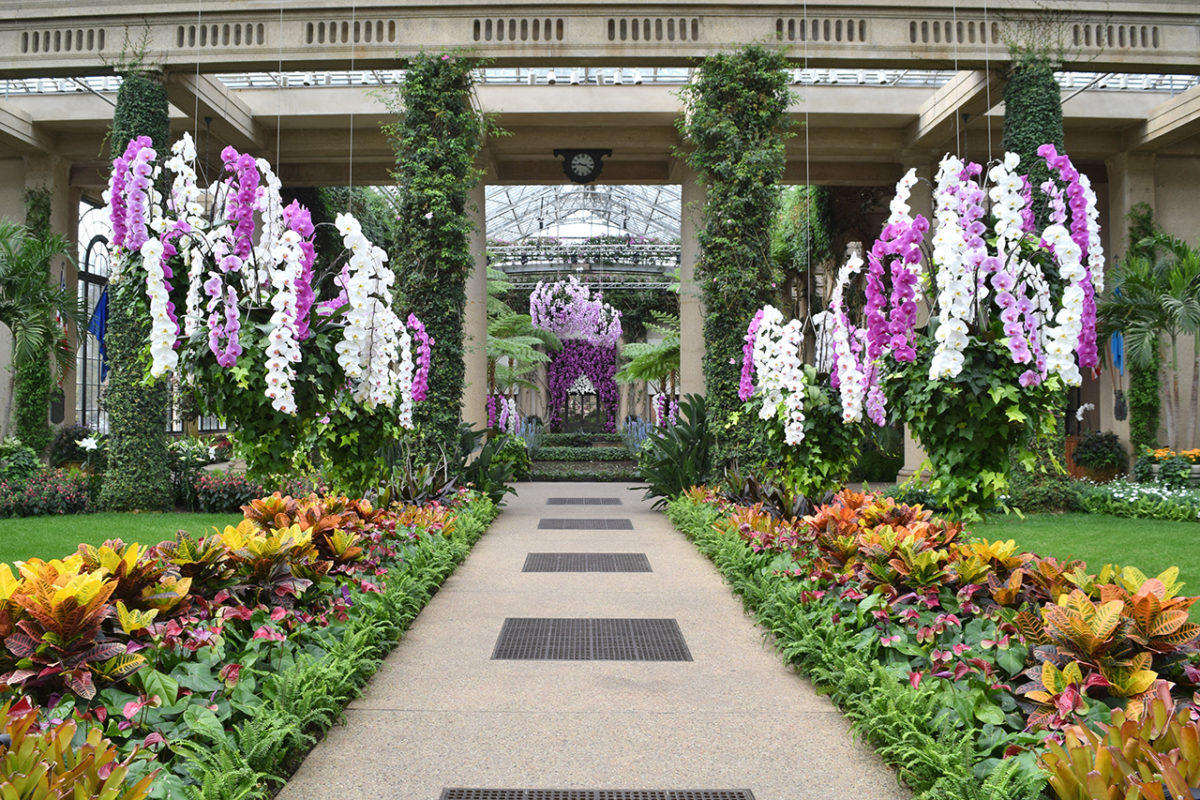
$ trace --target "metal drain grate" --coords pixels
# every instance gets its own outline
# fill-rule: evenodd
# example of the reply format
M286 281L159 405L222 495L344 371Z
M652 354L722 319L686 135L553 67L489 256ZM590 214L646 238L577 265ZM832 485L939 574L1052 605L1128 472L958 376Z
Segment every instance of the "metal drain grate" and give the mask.
M543 518L539 520L538 529L579 530L633 530L632 521L628 518Z
M652 572L651 568L645 553L529 553L523 567L522 572L604 572L608 573L623 572Z
M547 500L547 505L622 505L621 499L614 497L552 497Z
M756 800L749 789L735 790L591 790L569 789L483 789L449 788L443 791L440 800Z
M629 661L693 661L676 619L560 618L506 618L492 654L492 660L606 660Z

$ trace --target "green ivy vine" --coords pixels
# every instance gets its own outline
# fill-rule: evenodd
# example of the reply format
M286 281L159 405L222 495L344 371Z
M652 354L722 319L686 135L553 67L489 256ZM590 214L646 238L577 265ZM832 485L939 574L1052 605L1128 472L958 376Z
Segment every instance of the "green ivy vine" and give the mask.
M52 436L48 423L52 381L50 362L50 353L46 352L43 358L27 360L14 363L13 406L12 430L17 439L37 453L42 454L49 444ZM52 236L51 223L51 191L47 188L25 190L25 226L31 238L47 240ZM46 279L50 281L49 264L46 264Z
M773 299L780 276L771 255L771 230L779 200L778 184L784 173L788 120L786 113L791 97L785 72L787 63L781 54L753 45L734 53L711 55L704 60L693 82L682 90L687 111L677 124L689 146L683 155L706 186L705 224L698 237L703 251L695 269L706 311L704 330L706 348L703 363L707 400L717 437L717 463L729 462L747 454L751 438L746 430L730 424L731 415L742 406L737 396L744 332L756 309Z
M397 94L389 99L389 107L398 117L383 127L395 150L396 210L399 238L392 262L399 278L397 313L415 312L434 339L428 398L414 412L418 450L431 457L456 450L465 373L463 331L467 279L475 263L468 241L473 228L467 213L468 194L483 175L475 161L486 136L495 132L490 122L472 106L473 71L481 65L477 60L452 54L421 54L409 62L404 83Z
M99 503L106 509L115 511L168 509L172 502L166 428L169 391L166 380L149 381L147 375L148 361L149 308L141 288L145 277L136 258L123 272L120 280L110 283L108 298L107 356L111 366L105 398L109 420L109 460ZM160 75L133 68L124 73L115 108L110 139L112 159L121 155L131 139L146 134L161 153L169 146L169 107L166 90Z

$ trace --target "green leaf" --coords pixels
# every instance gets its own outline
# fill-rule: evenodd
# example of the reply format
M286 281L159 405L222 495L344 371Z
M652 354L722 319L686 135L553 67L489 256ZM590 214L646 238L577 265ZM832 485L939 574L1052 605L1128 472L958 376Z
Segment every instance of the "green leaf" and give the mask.
M192 731L218 744L224 741L226 737L225 730L215 713L202 705L190 705L183 716L185 722Z
M1000 707L981 698L981 702L977 703L974 709L974 716L981 722L994 725L1002 725L1006 719L1003 711Z

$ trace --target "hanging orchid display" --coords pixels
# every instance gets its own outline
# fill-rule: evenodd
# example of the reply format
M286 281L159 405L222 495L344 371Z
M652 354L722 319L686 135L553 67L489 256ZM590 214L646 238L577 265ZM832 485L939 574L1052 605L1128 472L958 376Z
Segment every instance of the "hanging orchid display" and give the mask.
M1005 484L1013 450L1024 451L1033 437L1053 431L1052 409L1060 404L1062 387L1081 385L1082 369L1097 368L1095 295L1103 289L1104 260L1095 195L1087 178L1050 144L1037 151L1050 167L1052 178L1036 188L1018 171L1019 157L1010 152L988 169L947 154L934 180L934 223L910 212L909 197L917 178L912 170L900 180L885 227L865 259L853 255L841 269L827 312L821 316L822 338L831 351L832 384L840 390L844 420L885 424L889 415L906 423L930 456L933 488L952 509L970 517L993 506ZM851 319L844 295L865 266L865 304L860 324ZM1033 195L1036 190L1048 199L1048 224L1038 231L1034 220Z
M530 298L530 314L534 326L552 332L563 341L563 349L553 356L548 368L550 389L549 424L551 430L561 430L564 410L571 387L580 375L585 375L595 388L598 400L605 413L605 431L615 432L619 393L614 377L616 373L616 345L621 335L621 313L605 302L600 292L593 295L588 286L571 277L566 281L537 284Z
M412 405L426 397L432 341L415 315L403 320L392 310L394 276L383 250L368 241L355 217L344 213L335 220L347 257L329 260L339 271L330 279L315 274L314 226L309 211L297 202L283 206L278 179L267 162L227 147L221 154L224 177L210 186L199 185L194 144L186 132L162 163L148 137L135 138L115 163L106 199L113 223L113 281L140 255L151 316L150 374L155 377L178 372L195 387L203 408L241 430L252 470L280 472L299 444L304 427L333 410L360 409L353 414L392 419L402 429L412 429ZM184 302L181 321L172 297ZM169 180L169 197L160 192ZM329 296L319 299L318 286Z

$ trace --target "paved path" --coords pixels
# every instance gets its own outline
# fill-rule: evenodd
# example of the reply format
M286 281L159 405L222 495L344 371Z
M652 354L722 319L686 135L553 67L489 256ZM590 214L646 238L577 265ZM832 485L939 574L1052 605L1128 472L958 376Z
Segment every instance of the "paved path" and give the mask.
M756 800L904 800L912 795L898 787L893 773L867 747L852 739L848 725L828 700L783 665L711 564L628 484L526 483L421 615L358 700L347 709L348 725L333 728L279 795L279 800L438 800L444 787L646 789L752 789ZM507 617L677 618L693 662L550 661L490 660L497 637ZM522 573L529 552L642 552L649 558L651 573ZM630 518L633 531L538 530L538 520L542 518ZM548 497L620 497L621 506L547 506Z

